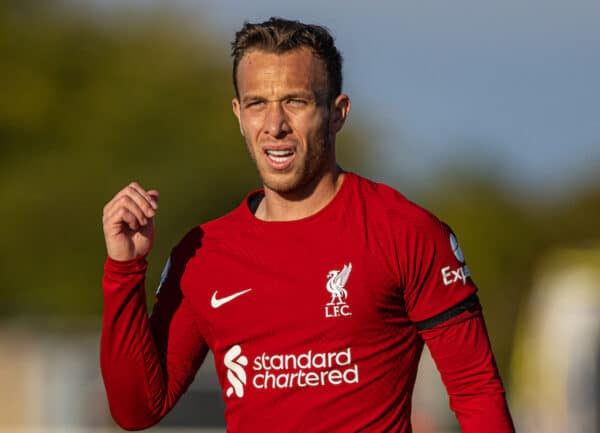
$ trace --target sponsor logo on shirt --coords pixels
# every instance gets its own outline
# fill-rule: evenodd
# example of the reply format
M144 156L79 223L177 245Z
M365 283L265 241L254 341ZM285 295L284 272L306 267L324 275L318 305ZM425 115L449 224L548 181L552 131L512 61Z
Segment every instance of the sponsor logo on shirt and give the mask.
M458 281L462 281L463 285L466 284L467 279L470 277L470 273L465 261L463 253L454 234L450 232L450 246L456 258L462 265L454 269L450 266L443 267L441 270L442 280L445 286L448 286L457 282Z
M224 357L224 364L228 370L227 371L227 378L231 386L227 387L226 394L229 398L235 392L236 396L240 398L244 396L244 386L246 385L247 379L246 373L244 367L248 365L248 360L245 356L241 354L241 347L238 345L233 345L227 352Z
M210 303L212 308L216 309L229 302L251 291L253 289L250 288L237 292L231 295L220 298L217 298L218 291L213 292Z
M331 295L331 299L325 306L325 317L328 318L348 316L352 315L350 308L346 301L348 297L348 293L345 287L352 270L352 264L349 263L344 266L342 270L330 270L327 276L328 280L326 284L326 289Z
M242 353L242 349L238 344L228 350L223 361L227 369L227 378L231 386L225 391L228 398L234 394L240 398L244 396L244 387L248 385L259 391L267 390L330 386L359 383L359 375L358 364L352 362L352 354L350 346L341 351L325 352L314 352L310 350L300 354L271 354L264 352L253 359L249 372L252 377L248 381L244 367L248 365L248 360Z

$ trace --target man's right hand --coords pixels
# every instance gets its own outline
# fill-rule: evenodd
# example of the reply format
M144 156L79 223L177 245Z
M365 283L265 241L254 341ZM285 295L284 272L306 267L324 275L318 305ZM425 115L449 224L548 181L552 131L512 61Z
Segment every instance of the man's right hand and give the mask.
M108 256L113 260L122 261L132 260L137 257L143 257L147 256L153 245L155 230L154 217L159 196L158 191L154 190L145 191L137 182L133 182L116 194L105 206L103 210L103 228Z

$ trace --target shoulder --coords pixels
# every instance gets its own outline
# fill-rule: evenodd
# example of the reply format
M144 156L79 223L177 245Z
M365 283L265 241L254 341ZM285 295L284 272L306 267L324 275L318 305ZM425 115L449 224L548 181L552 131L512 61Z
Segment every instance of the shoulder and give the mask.
M391 225L394 231L408 232L412 231L423 232L436 232L440 230L445 231L448 227L430 211L410 200L396 189L384 183L374 181L357 175L353 175L356 179L356 188L361 201L364 202L366 208L372 219Z

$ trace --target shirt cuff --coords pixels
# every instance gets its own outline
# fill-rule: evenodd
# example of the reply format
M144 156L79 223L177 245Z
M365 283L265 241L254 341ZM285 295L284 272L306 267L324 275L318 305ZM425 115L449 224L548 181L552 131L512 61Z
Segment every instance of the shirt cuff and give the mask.
M140 256L128 261L118 261L111 258L107 257L105 262L104 267L105 272L120 274L124 275L131 274L145 273L148 265L146 259Z

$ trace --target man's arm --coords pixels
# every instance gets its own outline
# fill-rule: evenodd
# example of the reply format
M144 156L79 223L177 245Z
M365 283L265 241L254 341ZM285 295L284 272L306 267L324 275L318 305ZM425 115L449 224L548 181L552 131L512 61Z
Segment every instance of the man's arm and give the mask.
M144 281L147 266L145 258L151 248L154 235L154 224L152 220L156 206L157 193L147 193L136 184L132 184L118 193L105 208L103 221L108 254L104 269L103 282L104 306L100 355L101 368L111 412L115 421L125 429L133 430L145 428L157 423L173 406L192 381L207 352L207 347L198 330L194 314L181 292L179 282L184 266L174 252L173 271L168 273L161 290L160 301L155 306L152 318L148 317L145 300Z
M104 307L100 357L102 373L112 416L121 427L130 430L146 428L155 424L166 415L191 383L207 352L206 345L198 332L193 312L175 287L167 286L161 289L162 295L150 320L147 315L143 282L146 265L143 258L127 262L117 262L107 258L103 280L104 298Z
M504 388L495 363L481 309L475 295L463 303L464 309L460 304L455 309L435 318L417 324L421 338L425 341L435 362L448 393L451 408L455 413L463 433L514 433L514 427L506 401Z
M455 235L450 228L431 214L420 212L412 221L412 230L398 230L397 242L400 249L401 284L404 288L404 299L409 319L414 323L421 337L428 346L449 394L451 407L454 411L464 433L502 433L514 431L504 394L504 389L496 367L476 292L477 288L471 278L469 269Z

